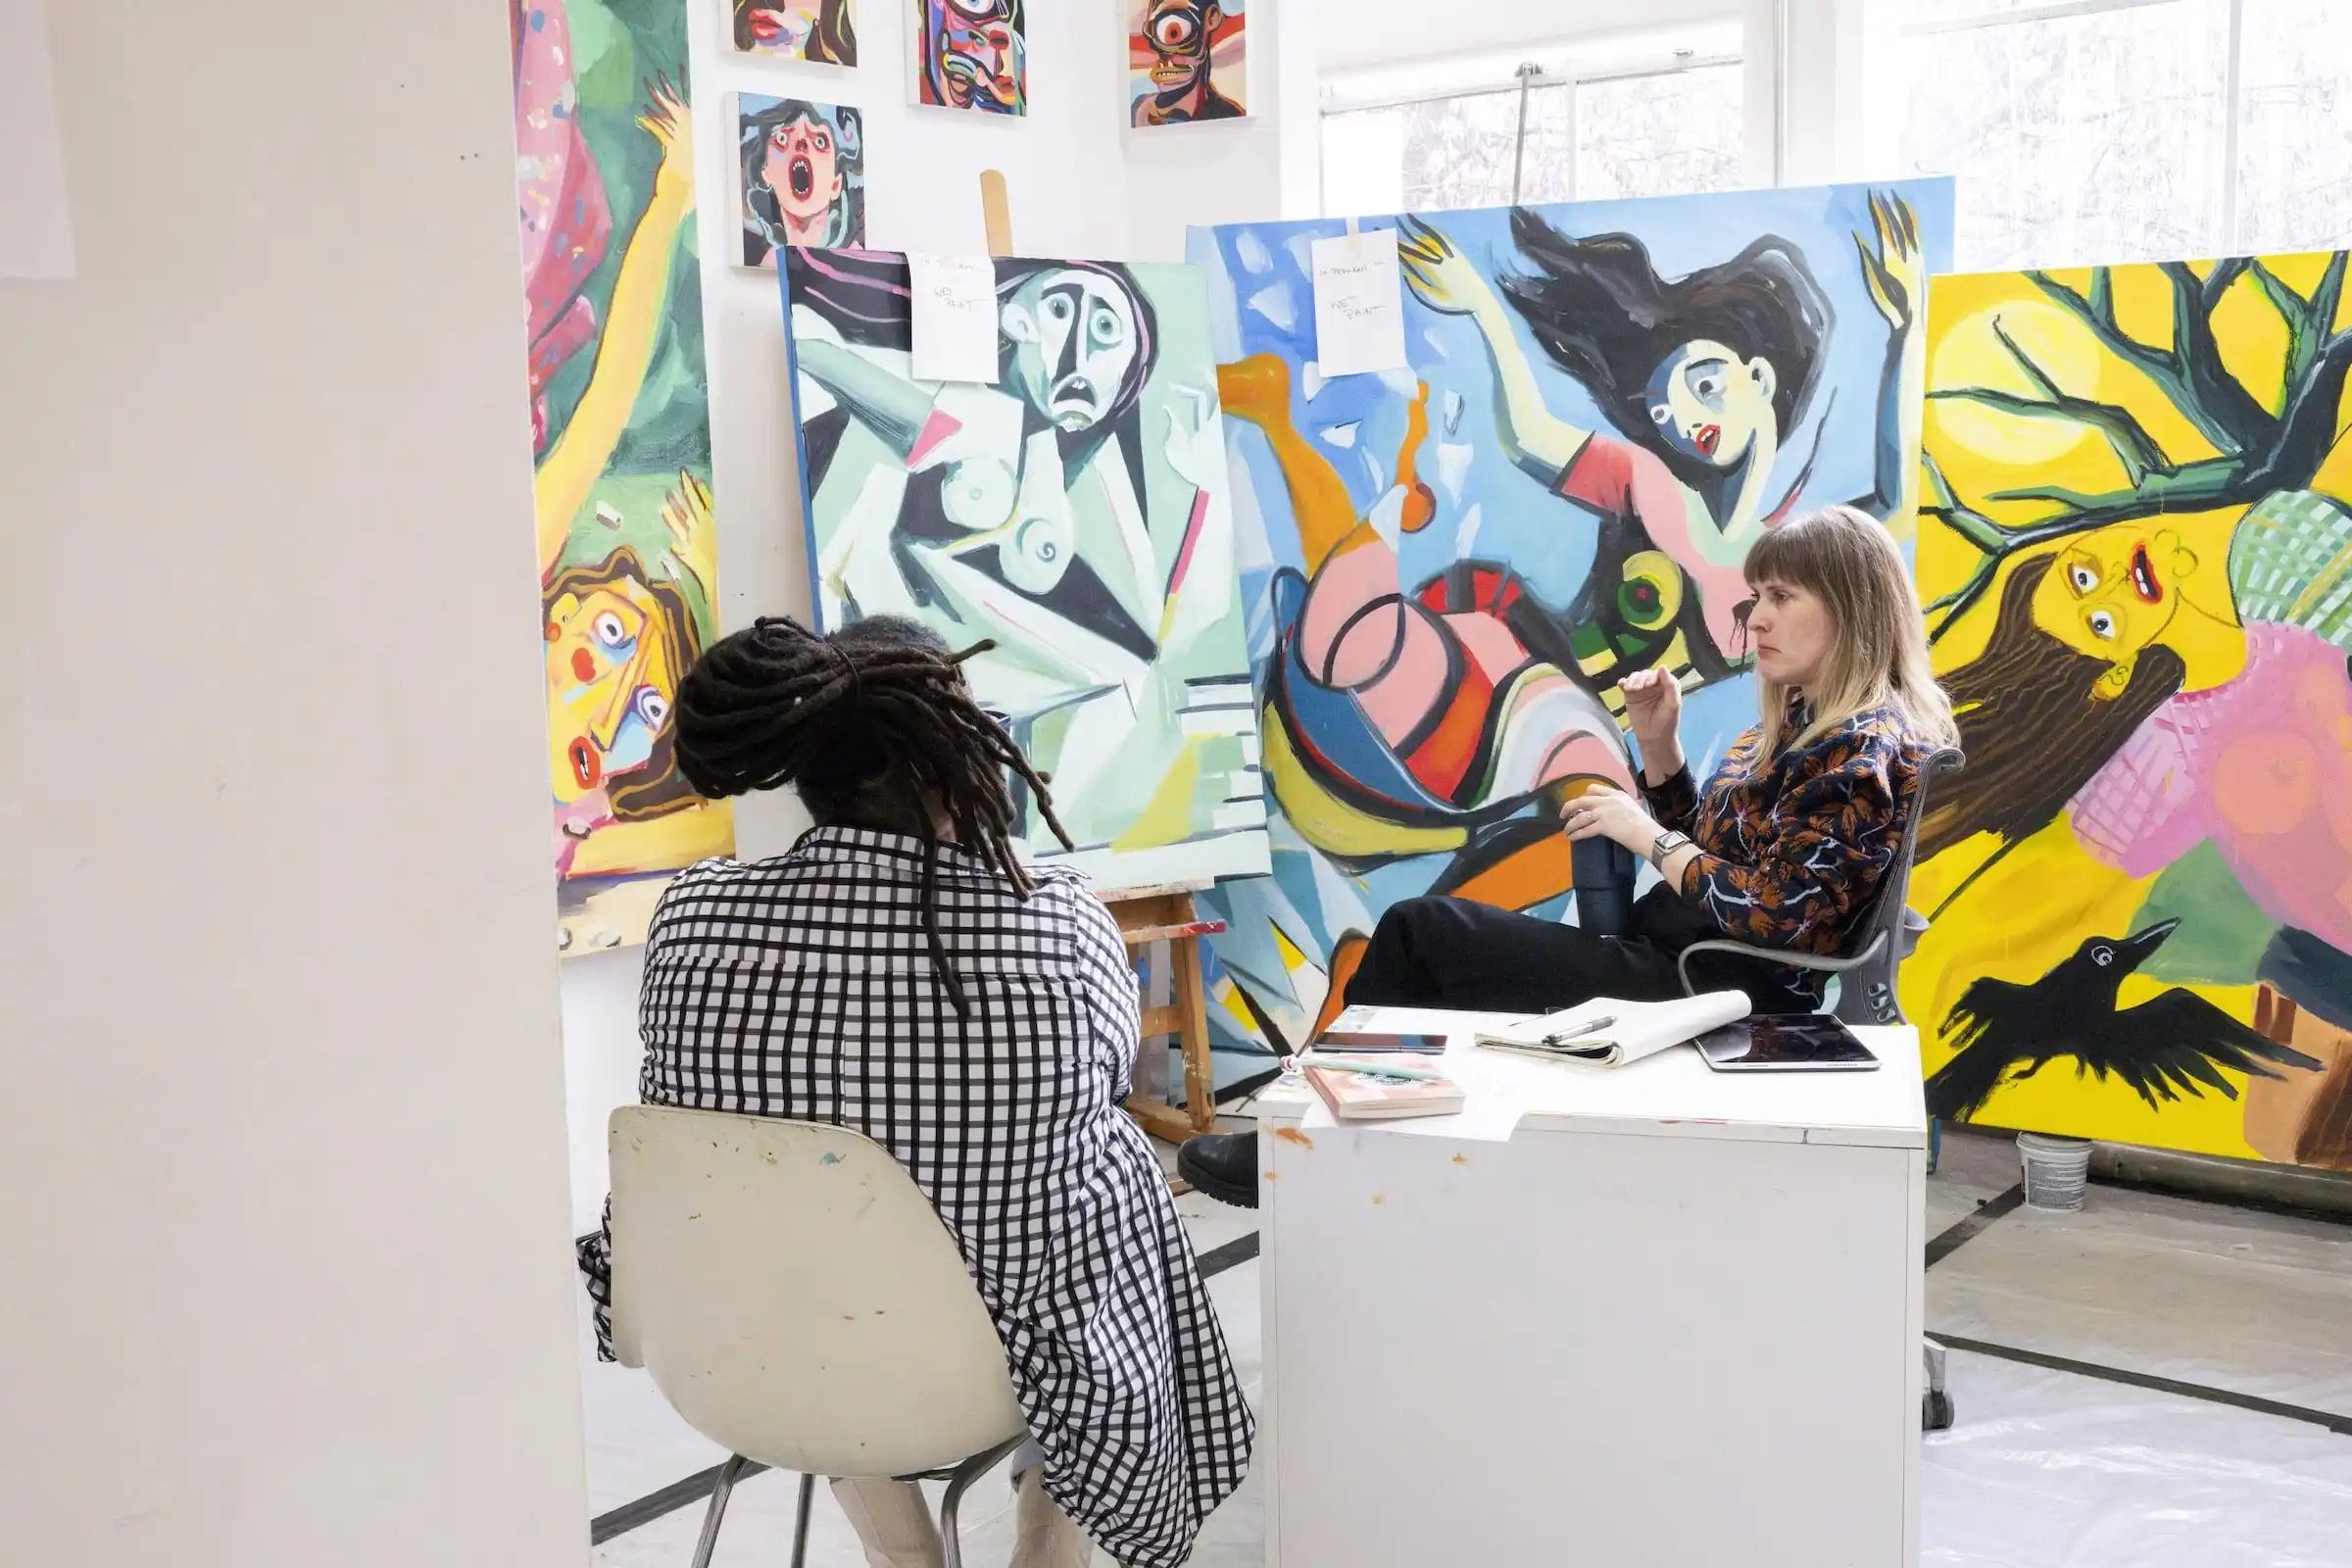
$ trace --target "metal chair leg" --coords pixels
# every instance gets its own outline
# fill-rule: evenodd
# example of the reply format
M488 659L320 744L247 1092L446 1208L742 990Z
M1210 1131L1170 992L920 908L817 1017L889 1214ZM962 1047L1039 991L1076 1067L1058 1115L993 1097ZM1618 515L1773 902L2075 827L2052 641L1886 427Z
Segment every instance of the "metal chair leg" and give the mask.
M940 1523L945 1568L962 1568L957 1522L957 1515L962 1497L971 1485L1029 1441L1025 1433L994 1448L973 1456L956 1468L952 1475L941 1506Z
M708 1568L712 1556L723 1516L733 1486L748 1462L741 1454L731 1454L721 1469L707 1509L703 1530L692 1562L692 1568Z
M815 1476L805 1473L800 1479L792 1559L792 1568L806 1568L807 1551L811 1516Z

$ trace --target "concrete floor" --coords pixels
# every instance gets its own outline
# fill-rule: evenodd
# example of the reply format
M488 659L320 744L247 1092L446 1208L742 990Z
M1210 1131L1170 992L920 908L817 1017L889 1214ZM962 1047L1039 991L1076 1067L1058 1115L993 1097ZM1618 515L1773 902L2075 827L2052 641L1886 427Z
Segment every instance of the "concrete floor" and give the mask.
M1923 1457L1923 1563L1937 1568L2343 1568L2352 1562L2352 1227L2097 1186L2082 1212L2064 1216L2020 1209L1993 1219L1929 1271L1928 1327L2002 1353L1952 1352L1948 1379L1960 1415L1954 1431L1927 1438ZM642 1375L590 1360L586 1376L591 1507L601 1515L717 1463L725 1456L679 1422ZM1928 1196L1929 1233L1939 1235L2017 1183L2015 1156L2006 1139L1949 1135ZM765 1473L738 1489L714 1560L722 1568L770 1568L788 1561L796 1478ZM612 1568L684 1568L700 1529L700 1503L640 1526L595 1548L593 1562ZM1192 1562L1202 1568L1252 1568L1262 1560L1262 1494L1254 1477L1211 1519ZM1251 1396L1260 1391L1257 1263L1224 1271L1210 1286ZM992 1479L965 1505L966 1563L975 1568L1005 1563L1011 1544L1010 1489ZM857 1568L863 1560L849 1526L821 1486L808 1559L819 1568ZM1200 1252L1253 1231L1254 1217L1191 1195L1178 1200ZM2164 1379L2201 1393L2149 1389L2118 1379ZM2302 1416L2222 1402L2234 1396L2303 1412ZM2018 1356L2062 1360L2079 1369L2055 1370Z

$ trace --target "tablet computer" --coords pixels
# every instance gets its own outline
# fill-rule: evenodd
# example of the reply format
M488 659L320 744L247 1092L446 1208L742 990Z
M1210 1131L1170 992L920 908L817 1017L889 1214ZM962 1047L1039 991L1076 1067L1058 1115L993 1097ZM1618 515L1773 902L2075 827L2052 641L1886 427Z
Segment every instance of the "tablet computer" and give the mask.
M1837 1018L1826 1013L1790 1016L1753 1016L1707 1033L1696 1044L1709 1068L1722 1072L1869 1070L1880 1067L1879 1059Z

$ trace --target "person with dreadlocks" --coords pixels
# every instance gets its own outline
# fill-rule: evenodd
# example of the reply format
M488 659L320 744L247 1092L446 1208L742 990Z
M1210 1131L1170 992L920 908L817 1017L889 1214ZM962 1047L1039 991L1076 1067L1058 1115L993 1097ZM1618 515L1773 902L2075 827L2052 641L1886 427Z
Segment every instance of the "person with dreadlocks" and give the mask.
M1048 785L966 684L961 665L989 645L955 652L919 622L876 615L820 637L791 618L766 618L714 644L681 683L673 717L679 770L708 799L791 786L815 823L782 858L705 860L671 883L649 928L641 1019L647 1102L833 1122L882 1142L905 1165L954 1235L1001 1337L1033 1441L1020 1471L1021 1566L1085 1564L1094 1543L1125 1564L1174 1568L1186 1560L1202 1521L1247 1473L1254 1425L1157 1158L1123 1110L1139 1044L1138 992L1115 922L1074 871L1021 864L1007 773L1020 778L1043 820L1059 836ZM833 1483L876 1568L940 1564L942 1544L912 1484L852 1478ZM580 1249L597 1310L600 1353L610 1356L610 1218Z

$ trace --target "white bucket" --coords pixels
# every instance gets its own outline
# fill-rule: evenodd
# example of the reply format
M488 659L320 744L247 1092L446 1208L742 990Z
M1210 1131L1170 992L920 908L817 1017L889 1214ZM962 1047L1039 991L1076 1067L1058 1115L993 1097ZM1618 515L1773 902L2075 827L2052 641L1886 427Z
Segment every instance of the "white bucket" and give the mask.
M2017 1136L2026 1204L2036 1209L2059 1211L2080 1210L2083 1204L2091 1144L2085 1140L2022 1133Z

